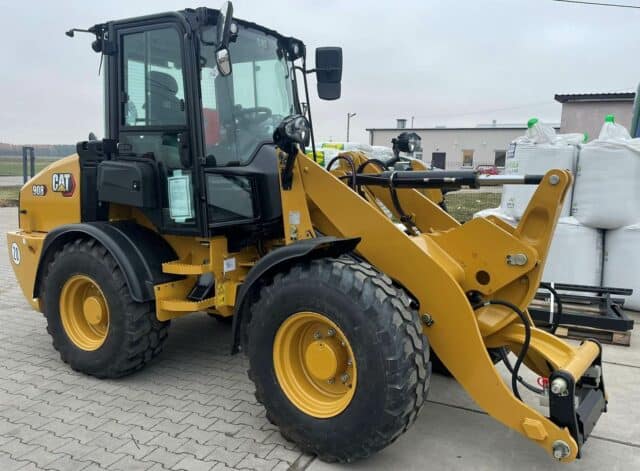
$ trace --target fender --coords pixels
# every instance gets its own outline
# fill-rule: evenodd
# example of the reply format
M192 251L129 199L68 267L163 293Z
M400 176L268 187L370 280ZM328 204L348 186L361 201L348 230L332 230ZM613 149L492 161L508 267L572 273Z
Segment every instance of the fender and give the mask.
M241 349L241 340L244 328L249 320L247 313L249 303L245 300L250 299L252 292L259 287L258 281L263 278L301 261L329 257L336 257L354 250L360 241L360 238L339 238L331 236L324 236L299 241L271 251L265 256L260 259L247 275L245 280L239 289L234 310L232 329L233 340L232 353L238 353Z
M177 255L171 246L157 233L132 221L108 222L101 221L95 222L64 225L52 231L46 236L36 274L33 296L37 297L44 270L56 252L66 243L79 237L92 238L99 242L113 256L123 273L132 299L138 302L147 302L155 299L153 288L155 284L165 283L183 278L182 276L166 274L162 272L162 263L178 259Z

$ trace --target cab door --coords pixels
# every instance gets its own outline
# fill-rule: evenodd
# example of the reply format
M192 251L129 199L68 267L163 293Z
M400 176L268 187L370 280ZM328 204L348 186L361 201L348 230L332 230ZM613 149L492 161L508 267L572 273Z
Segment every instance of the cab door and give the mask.
M237 34L229 45L233 73L226 76L219 74L215 59L215 26L204 28L200 35L199 53L200 57L199 70L201 94L205 164L203 186L206 196L209 229L213 233L224 233L230 229L251 232L258 226L281 225L281 206L279 188L279 165L272 137L275 129L285 117L297 112L286 55L278 38L263 31L239 24Z
M119 144L118 161L137 161L152 169L156 185L156 207L144 207L143 211L162 233L206 235L206 218L202 218L199 202L198 160L195 155L197 151L190 143L195 142L192 131L199 123L194 123L193 110L195 91L189 79L191 46L180 22L168 20L164 22L157 20L153 22L121 25L115 30L118 46L117 85L117 105L118 109L117 138Z

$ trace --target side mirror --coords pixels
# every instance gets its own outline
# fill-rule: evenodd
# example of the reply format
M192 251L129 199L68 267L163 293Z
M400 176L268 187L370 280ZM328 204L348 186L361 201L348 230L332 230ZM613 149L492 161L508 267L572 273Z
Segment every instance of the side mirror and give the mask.
M340 98L341 92L342 64L342 49L339 47L322 47L315 50L315 67L317 79L317 84L318 94L321 99L328 100L335 100Z
M232 66L230 58L229 50L227 48L223 48L216 51L216 60L217 66L219 73L223 76L227 76L231 74L232 70Z

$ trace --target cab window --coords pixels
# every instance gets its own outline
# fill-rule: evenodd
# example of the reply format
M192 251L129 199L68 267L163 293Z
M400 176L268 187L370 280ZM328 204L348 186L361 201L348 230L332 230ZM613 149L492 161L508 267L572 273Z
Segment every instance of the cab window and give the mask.
M273 131L285 117L295 112L295 108L289 66L277 38L260 31L240 25L237 37L229 46L232 63L232 74L224 77L217 72L215 57L216 45L207 39L215 36L215 25L201 32L200 62L201 92L203 107L204 132L208 164L212 166L237 166L246 164L261 143L272 140Z
M184 94L184 85L179 34L177 30L170 28L164 28L126 35L124 39L124 87L125 97L123 119L124 126L159 126L186 125Z

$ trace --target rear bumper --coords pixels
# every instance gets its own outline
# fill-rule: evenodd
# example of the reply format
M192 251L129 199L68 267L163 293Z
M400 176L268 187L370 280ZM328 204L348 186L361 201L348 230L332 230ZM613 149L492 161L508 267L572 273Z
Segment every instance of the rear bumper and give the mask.
M41 311L38 299L33 297L33 289L37 270L43 244L46 233L38 232L27 233L22 231L7 232L7 242L10 261L18 282L22 290L25 297L34 309Z

